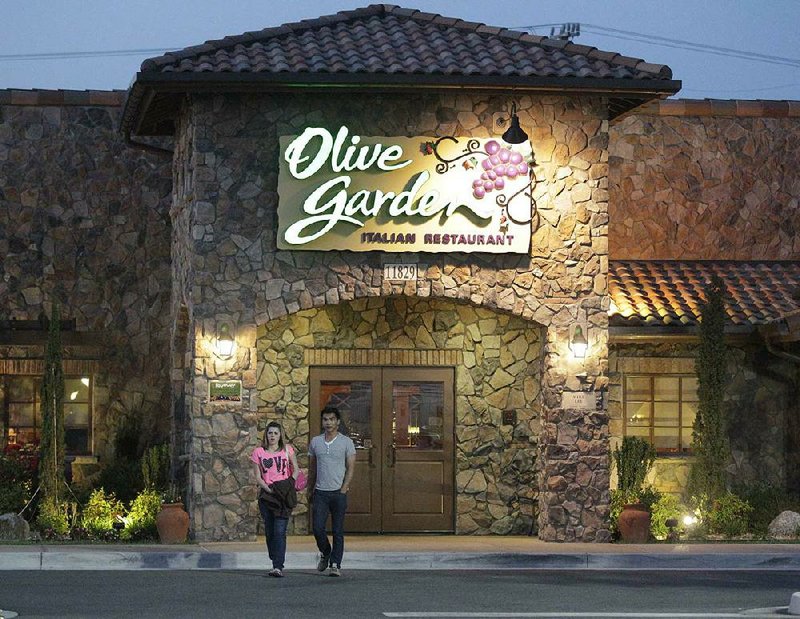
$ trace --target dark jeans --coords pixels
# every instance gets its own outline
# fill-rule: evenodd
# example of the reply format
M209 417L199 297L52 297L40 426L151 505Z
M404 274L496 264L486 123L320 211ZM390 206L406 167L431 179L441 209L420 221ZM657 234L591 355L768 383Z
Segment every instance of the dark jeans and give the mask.
M265 502L259 499L259 508L264 521L266 541L269 557L272 562L273 568L283 569L285 560L286 548L286 539L288 522L288 518L282 518L277 516L267 507Z
M343 531L344 519L347 506L347 495L337 491L331 491L315 490L313 495L312 516L312 529L319 550L325 557L330 557L330 565L341 566L344 548L344 535ZM326 521L329 513L331 515L333 547L329 541L326 531Z

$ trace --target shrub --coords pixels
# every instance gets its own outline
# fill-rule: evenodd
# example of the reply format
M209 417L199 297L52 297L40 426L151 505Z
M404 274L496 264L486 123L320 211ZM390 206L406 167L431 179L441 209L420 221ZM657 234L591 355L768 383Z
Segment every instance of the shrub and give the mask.
M654 502L651 507L651 533L656 539L661 540L667 539L669 532L666 521L670 519L680 519L684 510L677 496L670 494L661 494L657 501Z
M0 514L10 512L19 513L32 497L33 490L37 485L38 449L36 445L19 445L13 444L6 447L0 457Z
M130 511L125 519L126 525L121 534L121 538L127 540L148 540L157 539L156 518L161 508L161 497L157 491L150 489L145 489L132 502Z
M713 502L707 518L709 532L721 534L731 537L741 536L747 532L749 519L752 508L747 502L729 491Z
M170 449L168 444L162 444L150 448L146 450L141 460L142 477L145 489L165 490L169 484L170 478Z
M113 493L106 494L105 490L101 488L92 492L88 502L81 513L80 522L81 526L87 530L89 537L100 539L107 539L109 532L113 532L113 524L117 516L121 516L123 512L123 506L116 498Z
M735 488L735 493L747 502L753 508L749 520L749 529L755 536L766 537L768 532L768 526L775 517L784 510L798 511L798 499L790 495L786 490L767 484L757 484Z
M616 466L618 478L618 487L620 491L638 493L641 489L647 475L655 460L656 455L654 447L645 440L639 437L625 436L622 441L621 446L615 449L613 455Z
M132 501L143 488L140 463L136 460L131 460L124 458L117 458L108 464L100 473L97 483L97 487L102 487L110 494L112 494L120 500L126 502Z
M36 526L42 536L46 539L62 539L67 536L70 527L68 521L66 504L58 501L52 498L46 498L40 503L38 515L36 521Z

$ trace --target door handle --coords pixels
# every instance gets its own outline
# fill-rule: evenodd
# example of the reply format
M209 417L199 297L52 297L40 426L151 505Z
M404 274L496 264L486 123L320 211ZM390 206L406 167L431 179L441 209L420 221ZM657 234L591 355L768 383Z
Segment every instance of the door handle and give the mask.
M396 460L396 450L395 445L391 444L387 446L388 455L387 453L387 461L388 459L387 465L390 467L394 467Z
M368 450L368 464L370 468L374 468L373 457L373 447L369 447Z

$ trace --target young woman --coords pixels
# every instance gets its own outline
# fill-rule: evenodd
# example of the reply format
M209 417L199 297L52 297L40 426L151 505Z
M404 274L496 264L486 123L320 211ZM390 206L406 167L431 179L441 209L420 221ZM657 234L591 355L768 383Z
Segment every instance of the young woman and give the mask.
M253 451L251 458L259 489L259 509L264 521L267 547L273 568L268 575L275 577L282 577L283 573L286 549L286 536L288 521L292 509L296 504L295 477L299 471L294 448L283 440L282 428L280 424L273 421L268 424L264 432L262 444Z

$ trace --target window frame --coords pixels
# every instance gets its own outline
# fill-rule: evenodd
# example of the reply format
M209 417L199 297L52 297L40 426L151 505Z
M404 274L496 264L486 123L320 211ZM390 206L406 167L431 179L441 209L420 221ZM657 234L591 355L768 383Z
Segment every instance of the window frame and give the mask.
M696 374L690 373L659 373L633 372L622 374L622 396L623 436L629 436L629 416L628 378L649 379L649 399L645 401L650 406L649 422L647 426L630 426L638 428L647 428L648 432L647 437L648 442L655 448L658 457L671 457L690 456L694 453L691 447L682 448L682 430L687 429L692 430L693 424L685 426L683 422L684 414L684 404L697 404L698 400L684 399L683 379L690 379L697 380ZM678 406L678 421L676 426L661 426L656 424L655 404L659 402L675 402ZM678 378L677 400L656 400L655 393L655 380L661 378ZM660 448L655 445L655 428L675 428L676 448ZM639 403L644 400L634 400Z
M2 392L6 394L0 402L0 421L2 421L2 444L5 448L9 444L9 431L13 427L33 428L34 441L39 441L41 437L41 385L44 377L39 374L1 374L0 380L3 384ZM8 397L10 380L33 379L34 383L34 399L32 403L34 407L34 426L12 426L9 407L10 401ZM88 407L88 424L74 427L87 430L86 450L76 451L66 451L66 457L93 455L94 427L94 397L95 373L65 374L64 380L78 380L88 377L89 381L87 399L85 403ZM62 408L66 408L68 403L65 383L65 390Z

